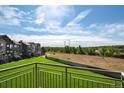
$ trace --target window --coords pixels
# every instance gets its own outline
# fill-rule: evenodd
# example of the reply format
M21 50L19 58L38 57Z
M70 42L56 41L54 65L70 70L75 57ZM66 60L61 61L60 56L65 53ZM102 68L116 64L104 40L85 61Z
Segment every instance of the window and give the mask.
M10 45L10 49L12 49L13 45L11 43Z
M9 44L7 44L7 47L9 47Z
M3 48L3 44L1 42L0 44L0 50L4 49Z
M15 49L17 46L18 45L14 45Z
M3 47L4 44L2 43L0 43L0 47Z
M9 53L9 51L5 51L8 53Z

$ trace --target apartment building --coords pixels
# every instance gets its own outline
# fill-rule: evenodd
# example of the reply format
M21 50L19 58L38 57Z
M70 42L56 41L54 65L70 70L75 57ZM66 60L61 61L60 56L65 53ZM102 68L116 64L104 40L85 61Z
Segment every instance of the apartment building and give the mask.
M40 45L39 43L29 42L30 43L24 42L21 40L18 42L12 40L6 35L0 35L0 63L6 63L17 59L18 58L26 58L30 57L39 56L41 55L41 50Z
M40 56L41 55L41 51L40 44L38 43L30 42L26 43L28 42L19 41L20 45L20 50L21 56L25 58L25 57L29 57Z

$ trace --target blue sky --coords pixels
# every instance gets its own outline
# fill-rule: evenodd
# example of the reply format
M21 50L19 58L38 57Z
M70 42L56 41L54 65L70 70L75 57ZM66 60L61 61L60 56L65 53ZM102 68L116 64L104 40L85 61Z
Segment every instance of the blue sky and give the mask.
M94 46L107 45L124 44L124 6L95 6L78 5L68 6L42 6L32 5L34 6L26 5L28 6L20 5L16 5L14 6L0 6L0 34L6 34L14 40L18 41L21 40L28 42L37 42L41 43L42 46L63 46L65 41L68 46L70 40L71 42L71 46L79 46L77 45L86 46Z

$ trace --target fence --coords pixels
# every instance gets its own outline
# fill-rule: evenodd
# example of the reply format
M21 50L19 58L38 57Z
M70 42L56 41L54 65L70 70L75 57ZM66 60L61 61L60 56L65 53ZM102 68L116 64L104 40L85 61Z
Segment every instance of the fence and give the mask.
M119 88L124 87L122 75L119 79L108 77L101 75L97 74L91 71L98 70L96 69L92 69L79 67L71 66L60 65L44 63L39 62L41 63L33 63L19 66L6 69L0 70L0 87L3 88ZM118 73L122 74L119 72L110 72L113 73ZM102 73L102 70L101 71Z
M122 74L118 73L114 73L107 71L104 69L96 67L91 66L84 64L82 64L74 62L61 59L53 57L46 55L45 58L46 58L50 60L51 60L64 64L72 66L84 67L88 68L96 69L98 70L94 70L94 72L105 75L106 76L115 78L119 78L119 80L121 76L120 75ZM105 70L103 71L100 70ZM91 69L89 69L89 70L90 70Z

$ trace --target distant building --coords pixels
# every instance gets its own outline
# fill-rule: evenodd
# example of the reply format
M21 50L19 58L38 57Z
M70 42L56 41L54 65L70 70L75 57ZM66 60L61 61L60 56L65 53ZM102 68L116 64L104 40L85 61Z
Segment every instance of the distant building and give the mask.
M32 57L41 55L41 53L40 44L38 43L30 42L26 43L26 42L21 41L19 42L20 44L21 56L25 58L26 57Z
M31 56L35 56L35 49L36 51L35 43L33 42L29 42L31 51Z
M41 55L41 47L39 43L35 43L36 46L35 53L38 57L39 56Z
M19 41L20 47L20 55L22 58L26 58L31 56L31 53L30 44L27 43L22 41L23 40Z
M30 43L31 55L33 56L37 56L41 55L41 48L39 43L30 42L29 45Z

